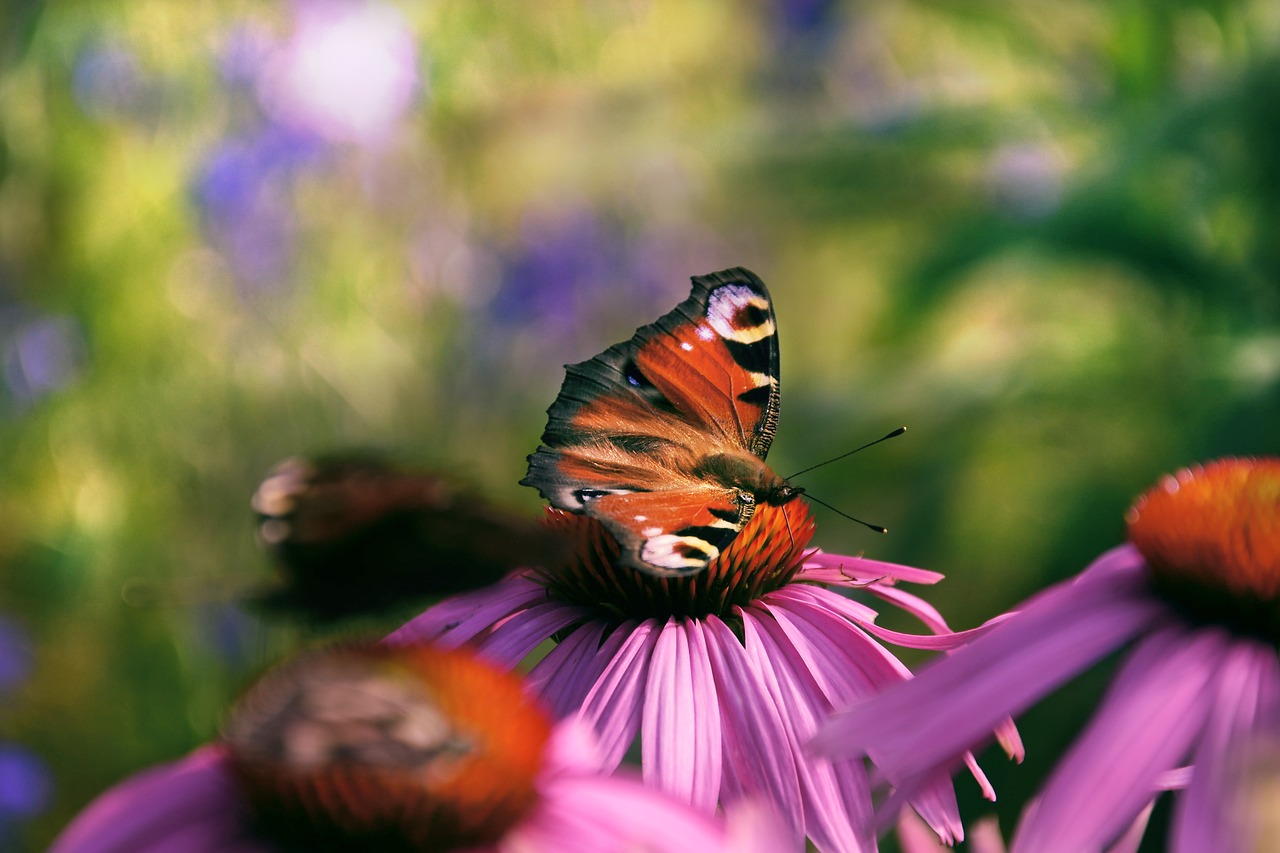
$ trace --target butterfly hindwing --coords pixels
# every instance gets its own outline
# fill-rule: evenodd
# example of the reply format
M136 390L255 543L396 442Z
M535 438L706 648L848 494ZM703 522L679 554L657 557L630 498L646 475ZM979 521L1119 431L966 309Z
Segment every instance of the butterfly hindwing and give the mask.
M684 575L701 569L731 542L753 513L754 506L741 506L734 501L734 493L721 487L706 484L682 489L605 495L592 501L590 514L615 531L621 547L619 563L660 575Z
M548 411L549 421L523 484L534 486L556 507L598 518L623 545L622 563L657 574L685 574L700 570L741 528L755 506L741 496L745 482L781 483L763 464L777 424L779 397L776 323L770 297L761 279L742 267L693 278L692 294L666 315L588 361L568 366L562 390ZM733 459L732 466L715 461Z

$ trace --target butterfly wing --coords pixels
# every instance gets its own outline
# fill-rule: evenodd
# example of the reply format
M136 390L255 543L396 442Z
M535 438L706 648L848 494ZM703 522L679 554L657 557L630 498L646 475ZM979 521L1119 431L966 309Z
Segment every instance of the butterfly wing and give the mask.
M556 507L599 518L623 545L622 562L657 574L683 574L700 570L725 543L744 525L754 507L737 501L738 489L702 470L700 462L716 454L748 452L763 461L775 432L779 400L776 324L771 300L763 282L746 269L736 268L694 278L691 296L666 315L588 361L568 366L565 382L548 412L549 422L522 484L533 486ZM687 528L706 535L679 533Z

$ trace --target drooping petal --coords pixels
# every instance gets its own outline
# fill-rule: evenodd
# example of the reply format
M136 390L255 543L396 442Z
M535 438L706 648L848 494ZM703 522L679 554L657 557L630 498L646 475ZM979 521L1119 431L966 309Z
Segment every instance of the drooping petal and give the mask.
M952 631L938 610L918 596L892 585L883 583L873 583L865 588L866 592L891 603L918 619L935 634L948 634Z
M1115 842L1107 848L1107 853L1138 853L1142 840L1147 828L1155 803L1153 798L1139 813Z
M765 607L801 654L810 656L809 670L819 687L834 707L843 707L871 696L910 677L905 666L848 620L839 615L840 606L826 600L838 595L819 588L791 588L772 594L759 604ZM931 773L911 787L906 798L944 839L962 838L962 827L949 776L944 773ZM875 761L877 753L873 747L871 755Z
M821 758L804 756L803 745L815 733L820 722L831 711L831 703L821 691L805 663L805 657L821 658L826 648L808 648L808 655L801 654L767 611L753 607L741 611L748 660L761 675L774 701L782 710L793 752L802 757L797 763L804 800L806 832L819 850L838 851L875 850L874 818L869 783L864 766L860 761L845 760L829 761Z
M714 812L720 792L722 777L722 745L720 712L705 639L701 630L695 630L696 623L670 618L662 629L655 645L645 692L641 733L644 780L709 813Z
M776 814L767 804L759 801L741 801L725 807L724 812L727 828L727 853L772 853L776 851L800 850L804 845L798 845Z
M929 585L941 581L945 576L940 573L908 566L863 558L846 556L818 551L806 558L802 571L795 576L798 580L850 587L861 587L872 581L891 579Z
M911 677L900 661L856 626L842 618L826 599L837 595L823 589L792 589L785 590L790 596L779 593L769 597L768 609L802 654L808 648L815 662L810 672L835 707L843 707ZM944 840L965 838L950 778L945 772L938 771L919 777L900 799L911 804ZM873 748L869 755L876 761L878 752Z
M604 767L595 732L584 721L573 719L559 721L552 731L546 750L544 763L539 776L539 784L563 774L584 773L598 774Z
M554 717L559 720L577 712L586 696L600 676L612 655L634 623L625 624L611 634L609 640L612 646L609 656L599 655L606 626L604 622L596 620L585 624L573 631L553 648L527 675L526 684L530 690L539 695Z
M629 632L583 701L579 716L593 727L598 736L605 769L614 768L619 764L638 731L642 714L642 691L647 679L653 651L659 635L658 620L650 619L638 624Z
M805 657L806 667L834 707L840 708L870 696L909 677L909 671L901 663L823 599L838 594L819 588L796 588L792 587L772 594L758 603L772 616L800 654Z
M250 838L246 805L221 749L207 746L178 761L139 773L100 796L70 824L50 849L56 853L164 853L181 850L203 853L228 850L249 853L269 853L277 848Z
M543 601L524 610L518 618L510 618L498 624L477 643L476 647L482 656L498 664L513 667L521 661L540 644L548 639L554 634L581 619L581 611L577 608L557 601Z
M517 612L547 599L547 589L525 575L516 574L484 589L451 597L433 606L388 636L384 641L391 644L408 644L424 642L433 642L446 647L456 647L487 631L496 623Z
M794 600L838 614L841 618L861 626L873 624L879 615L875 609L824 587L805 584L793 584L772 592L762 600L772 601L783 600Z
M1252 827L1240 823L1241 807L1248 797L1241 786L1247 783L1248 770L1242 765L1251 758L1249 746L1255 742L1258 726L1273 721L1280 683L1280 668L1275 649L1253 640L1238 640L1229 650L1218 674L1208 722L1195 753L1190 783L1175 804L1171 848L1176 853L1211 850L1227 853L1256 848L1246 836Z
M1183 760L1204 723L1213 695L1208 688L1227 651L1229 641L1223 632L1164 629L1147 636L1129 656L1092 721L1057 767L1043 791L1038 805L1022 822L1012 844L1013 851L1072 850L1098 849L1117 837L1153 796L1160 774Z
M708 617L702 623L690 622L692 629L701 631L705 626L706 640L721 713L724 757L723 799L728 803L744 799L762 798L774 806L793 830L798 832L805 826L795 755L788 744L785 721L752 667L741 644L728 626L717 617Z
M543 800L533 817L502 843L498 849L515 853L547 851L581 852L642 850L651 853L682 853L693 850L728 853L724 828L713 819L626 774L611 776L565 776L552 781L543 792Z
M1163 605L1141 594L1145 582L1139 562L1126 574L1094 582L1077 581L1052 587L1051 594L1041 595L1017 615L953 655L930 664L918 677L892 688L872 701L836 714L816 738L813 747L839 756L874 752L873 759L895 783L938 767L952 767L964 751L986 741L1005 718L1019 713L1047 693L1166 614ZM936 713L942 706L950 710L945 714Z

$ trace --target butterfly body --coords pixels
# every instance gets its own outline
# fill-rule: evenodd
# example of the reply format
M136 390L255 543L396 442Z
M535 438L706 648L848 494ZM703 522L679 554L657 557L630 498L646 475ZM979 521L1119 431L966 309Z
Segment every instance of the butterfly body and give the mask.
M687 575L701 570L727 546L752 516L758 503L784 504L800 494L764 462L777 423L779 396L776 326L770 297L763 283L748 270L737 268L694 278L691 296L669 313L591 360L568 366L565 381L552 407L540 449L529 457L529 473L521 483L536 487L555 507L599 519L620 542L621 564L657 575Z

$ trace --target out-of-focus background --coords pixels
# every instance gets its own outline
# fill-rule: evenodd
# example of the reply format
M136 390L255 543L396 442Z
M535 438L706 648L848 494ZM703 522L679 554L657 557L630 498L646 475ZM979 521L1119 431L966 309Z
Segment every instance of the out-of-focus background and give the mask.
M817 545L942 570L948 579L925 593L956 626L971 627L1121 541L1127 503L1163 473L1212 456L1280 451L1280 5L1267 1L1037 3L824 0L549 2L49 2L9 0L0 20L0 849L39 849L95 793L130 772L206 741L244 680L309 632L259 619L237 597L271 575L255 544L248 498L271 465L288 454L355 447L385 450L404 463L451 472L512 511L538 513L538 495L517 485L568 362L588 358L686 297L689 275L745 264L770 283L781 328L783 412L771 462L784 475L908 424L907 436L806 476L801 483L827 502L892 530L882 538L820 509ZM987 756L1007 822L1093 698L1089 683L1025 722L1032 755L1022 769ZM959 783L969 817L982 813L971 783Z

